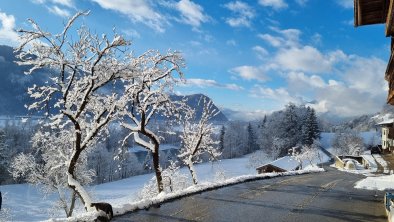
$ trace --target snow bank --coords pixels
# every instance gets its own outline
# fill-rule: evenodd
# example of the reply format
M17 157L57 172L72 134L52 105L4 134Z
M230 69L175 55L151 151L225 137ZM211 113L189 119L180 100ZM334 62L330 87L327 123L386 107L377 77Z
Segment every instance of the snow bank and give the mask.
M154 205L160 204L169 201L182 197L202 192L240 183L251 181L276 177L283 176L287 176L304 174L309 173L323 172L324 168L310 167L304 170L294 171L279 173L270 173L254 175L248 175L240 176L228 179L218 182L206 182L196 185L190 187L180 191L171 193L162 193L157 196L153 198L147 199L143 199L139 201L128 204L124 204L122 207L114 208L114 215L122 215L128 212L132 212L141 209L146 209ZM93 220L96 215L91 213L85 213L77 217L54 219L47 221L67 221L71 222L78 221L84 221Z
M385 176L381 176L369 177L365 178L357 182L356 183L354 187L359 189L376 190L389 190L394 189L394 185L393 180L394 182L394 175L383 175Z

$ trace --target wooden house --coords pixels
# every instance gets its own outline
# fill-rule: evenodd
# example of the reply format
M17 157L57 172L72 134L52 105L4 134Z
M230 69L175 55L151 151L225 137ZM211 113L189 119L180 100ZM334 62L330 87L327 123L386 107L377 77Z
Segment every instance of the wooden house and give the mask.
M290 156L286 156L281 158L280 158L272 162L261 166L256 168L256 169L259 174L263 173L278 172L284 172L296 170L300 169L300 163L292 157Z
M354 0L354 23L355 27L367 25L380 24L385 24L385 36L391 38L391 52L389 61L386 70L385 74L385 78L388 82L389 88L388 92L387 103L394 105L394 54L393 48L394 26L394 0Z

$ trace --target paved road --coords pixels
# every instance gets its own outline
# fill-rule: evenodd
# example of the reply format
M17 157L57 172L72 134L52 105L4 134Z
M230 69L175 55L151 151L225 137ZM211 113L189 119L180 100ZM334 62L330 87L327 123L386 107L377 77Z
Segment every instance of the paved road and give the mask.
M387 221L383 207L383 192L379 192L353 189L353 184L364 176L351 174L327 168L328 172L287 177L283 177L244 183L187 197L171 202L163 204L160 208L152 208L147 211L143 210L114 218L114 221L221 221L303 221L319 222L330 221Z

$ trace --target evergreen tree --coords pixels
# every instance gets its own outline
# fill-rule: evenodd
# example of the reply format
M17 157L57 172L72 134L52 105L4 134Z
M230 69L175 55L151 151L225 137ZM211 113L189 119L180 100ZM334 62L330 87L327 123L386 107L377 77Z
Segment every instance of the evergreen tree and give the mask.
M248 138L248 153L250 153L258 149L258 147L256 143L256 137L252 126L251 123L249 123L247 128Z
M220 133L219 144L219 148L220 152L223 152L224 148L224 143L225 131L225 127L224 124L221 128Z
M2 129L0 129L0 185L2 181L8 178L8 173L7 168L8 170L9 161L10 157L8 147L6 143L6 139L4 130Z
M307 110L305 122L303 123L302 130L302 144L304 145L308 145L308 146L312 145L314 140L320 138L320 131L318 126L317 119L314 109L308 107Z
M320 139L320 137L321 131L320 131L318 122L316 114L314 109L312 107L310 116L311 120L311 123L313 135L313 139Z
M281 149L280 156L283 156L287 154L288 149L292 148L292 147L296 146L299 141L299 130L298 117L296 113L296 106L291 103L287 105L287 106L284 113L284 117L281 123L281 137L279 138L286 139L286 143L282 145L284 146L282 151Z
M264 127L265 129L267 121L267 117L265 114L264 117L262 121L261 120L261 124L257 127L263 129Z

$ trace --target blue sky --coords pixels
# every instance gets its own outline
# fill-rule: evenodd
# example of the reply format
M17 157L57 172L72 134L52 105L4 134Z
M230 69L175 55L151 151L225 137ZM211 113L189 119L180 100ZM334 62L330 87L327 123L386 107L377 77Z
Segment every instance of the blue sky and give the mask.
M286 103L307 104L313 107L320 113L330 113L344 117L376 112L380 110L386 99L387 83L384 79L384 74L389 55L390 40L384 36L384 25L378 25L353 28L353 0L251 0L245 1L218 0L212 1L180 0L14 0L0 2L0 44L17 46L17 36L14 29L27 27L26 18L31 18L47 30L58 33L68 17L81 10L91 10L90 16L84 18L83 22L97 33L112 33L113 26L133 42L132 48L139 54L149 49L158 49L164 52L169 49L181 51L186 61L185 77L188 83L176 88L179 94L203 93L211 97L219 107L240 111L243 116L261 116L272 111L282 109Z

